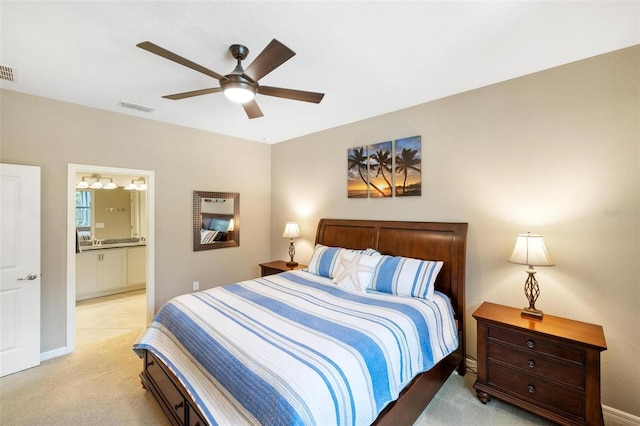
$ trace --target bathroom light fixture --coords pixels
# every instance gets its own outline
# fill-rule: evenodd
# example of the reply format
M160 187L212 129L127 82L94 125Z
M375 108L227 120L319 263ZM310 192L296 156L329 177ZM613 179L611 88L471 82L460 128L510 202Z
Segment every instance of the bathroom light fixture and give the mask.
M131 183L124 187L124 190L134 190L143 191L147 189L147 186L145 178L141 177L137 179L132 179Z
M84 176L81 181L77 183L76 188L77 189L85 189L89 188L89 183L85 181L85 180Z
M76 189L108 189L116 189L117 185L114 183L112 178L107 177L103 177L98 174L94 174L90 176L83 176L76 186ZM101 180L109 180L108 184L103 184Z
M284 238L290 238L289 251L290 261L285 264L288 266L296 266L299 264L294 261L295 249L293 241L294 238L298 238L301 236L299 228L297 223L293 222L286 223L284 232L282 236Z
M529 302L529 306L524 308L521 312L521 316L528 316L540 319L543 317L543 312L535 308L535 303L540 293L539 286L534 274L537 272L533 266L553 266L554 264L546 250L542 235L534 234L529 233L525 234L518 234L515 246L512 254L508 261L512 263L528 265L527 273L528 275L524 288L525 294Z

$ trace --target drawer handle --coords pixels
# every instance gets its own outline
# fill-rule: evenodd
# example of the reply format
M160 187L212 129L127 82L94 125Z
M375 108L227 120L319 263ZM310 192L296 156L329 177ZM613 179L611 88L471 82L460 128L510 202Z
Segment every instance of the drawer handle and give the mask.
M535 361L531 360L528 361L528 365L530 368L534 368L535 366Z
M526 343L527 347L531 349L532 349L536 346L535 345L534 341L530 340L529 339Z
M177 410L184 406L184 401L182 401L174 405L174 409Z
M527 389L530 394L534 394L535 392L535 386L533 385L528 385Z

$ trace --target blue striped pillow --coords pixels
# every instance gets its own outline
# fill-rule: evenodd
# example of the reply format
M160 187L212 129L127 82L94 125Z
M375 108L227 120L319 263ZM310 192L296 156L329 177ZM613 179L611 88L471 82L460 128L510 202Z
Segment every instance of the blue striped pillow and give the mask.
M371 286L372 290L400 296L425 298L429 300L433 298L436 278L443 265L443 261L431 261L395 256L383 256L383 259L379 262L374 271Z
M308 266L307 271L314 274L330 278L334 278L339 265L340 253L343 249L339 247L328 247L317 243Z
M316 244L315 248L308 266L307 271L316 275L327 277L332 279L336 276L339 265L341 253L343 250L373 257L382 256L379 252L371 248L360 250L354 250L337 247L332 247Z

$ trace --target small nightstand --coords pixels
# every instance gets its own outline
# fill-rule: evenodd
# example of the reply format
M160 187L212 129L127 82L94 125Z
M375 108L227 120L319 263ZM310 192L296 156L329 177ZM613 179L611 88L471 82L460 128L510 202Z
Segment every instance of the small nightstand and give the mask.
M307 265L299 264L293 267L287 266L285 261L274 261L270 262L264 263L259 264L261 268L261 275L262 277L292 270L302 269L307 267Z
M561 424L578 425L603 425L600 393L600 353L607 349L602 326L575 321L546 314L542 320L521 317L519 309L485 302L472 315L477 320L478 368L478 377L474 387L481 402L488 403L492 396Z

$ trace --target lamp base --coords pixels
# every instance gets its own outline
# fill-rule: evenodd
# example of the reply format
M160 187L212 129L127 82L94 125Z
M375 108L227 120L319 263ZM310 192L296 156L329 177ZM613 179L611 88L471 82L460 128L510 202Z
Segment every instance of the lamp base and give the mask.
M298 263L294 261L288 261L290 262L286 262L286 266L293 267L298 266Z
M526 307L522 309L521 314L522 317L530 317L538 319L542 319L543 317L543 311L537 309L533 309L529 307Z

